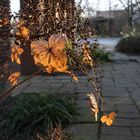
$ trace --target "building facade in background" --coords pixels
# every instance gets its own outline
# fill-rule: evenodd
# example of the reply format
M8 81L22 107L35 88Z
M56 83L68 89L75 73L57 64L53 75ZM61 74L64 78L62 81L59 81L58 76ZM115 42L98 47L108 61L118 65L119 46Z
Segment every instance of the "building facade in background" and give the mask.
M125 30L125 29L128 25L128 19L127 12L124 10L110 10L108 11L97 11L97 13L95 17L90 17L89 20L90 18L90 23L93 28L95 28L96 31L98 35L116 36L119 36L121 31Z

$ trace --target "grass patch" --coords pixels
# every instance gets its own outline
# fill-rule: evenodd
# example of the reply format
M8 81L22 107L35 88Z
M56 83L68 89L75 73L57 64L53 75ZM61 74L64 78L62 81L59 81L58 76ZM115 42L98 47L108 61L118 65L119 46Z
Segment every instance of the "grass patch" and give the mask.
M59 126L62 128L66 127L72 123L76 118L78 114L74 97L67 95L56 95L44 93L40 94L31 93L29 94L22 94L18 97L16 99L16 103L14 107L9 111L8 116L7 122L8 134L9 137L13 137L21 135L21 140L24 135L27 140L27 136L29 137L35 134L36 133L46 134L46 131L56 128Z

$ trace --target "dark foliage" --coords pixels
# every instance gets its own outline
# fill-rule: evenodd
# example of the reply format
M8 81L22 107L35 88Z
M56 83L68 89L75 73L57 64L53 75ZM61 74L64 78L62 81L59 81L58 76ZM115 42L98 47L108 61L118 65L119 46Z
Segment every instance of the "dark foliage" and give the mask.
M53 128L58 128L56 127L61 126L63 128L67 126L73 122L78 114L76 108L75 100L74 97L66 95L56 95L44 93L40 94L36 94L32 93L34 94L27 94L21 95L19 96L15 106L10 112L8 116L8 126L9 136L12 137L18 135L22 135L30 136L38 134L36 133L42 133L43 135L47 131Z
M119 43L116 45L116 50L123 53L138 54L140 53L140 37L129 37L121 39Z

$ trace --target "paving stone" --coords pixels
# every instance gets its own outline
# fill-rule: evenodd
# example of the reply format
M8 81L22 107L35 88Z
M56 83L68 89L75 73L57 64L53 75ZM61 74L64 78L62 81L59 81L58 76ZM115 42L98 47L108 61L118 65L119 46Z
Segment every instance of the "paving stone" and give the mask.
M79 88L82 87L87 87L89 83L87 82L79 82L75 85Z
M95 122L94 115L93 113L92 115L92 111L91 113L90 108L80 108L79 110L78 108L78 113L80 113L80 114L77 119L76 122L81 123L94 123Z
M50 92L51 89L45 86L42 87L38 85L39 86L32 86L32 85L28 87L22 92L25 93L37 93L46 92Z
M122 127L105 127L103 126L101 131L103 135L104 134L108 134L116 136L132 136L131 129L130 128Z
M112 77L111 73L105 73L104 71L104 78L106 78L111 79Z
M140 112L140 104L137 105L137 106Z
M69 76L51 76L55 78L53 79L58 79L63 80L63 79L67 80L71 80L71 77Z
M48 92L52 91L57 92L62 86L62 84L61 83L57 84L59 83L55 84L54 82L53 84L45 83L39 84L36 83L32 84L26 88L23 92L36 92L34 93L43 92Z
M131 120L140 118L140 113L130 113L132 112L128 113L122 113L118 112L117 114L117 118L131 119Z
M135 79L138 75L138 73L133 74L129 73L124 76L128 78Z
M108 112L113 112L111 111L117 112L117 108L113 105L111 104L105 105L107 104L103 104L101 107L101 111L105 112L103 111Z
M140 87L140 77L135 78L135 80L137 84ZM138 79L137 79L138 78Z
M125 127L123 126L127 127L131 127L132 123L131 124L131 119L119 119L118 116L114 122L113 126L114 126Z
M131 126L139 126L140 128L140 118L138 119L134 119L132 120L131 118Z
M87 87L77 87L75 92L78 93L91 93L93 90L91 86L91 88Z
M115 82L116 87L119 87L117 88L122 87L127 87L125 88L129 87L133 87L137 88L139 86L135 83L117 83Z
M104 81L106 82L102 82L104 88L105 87L115 87L114 82L108 82Z
M87 82L88 78L87 76L86 76L79 76L79 81L86 80Z
M139 113L139 112L136 107L135 105L117 105L118 112L122 112L133 113Z
M133 104L133 102L130 97L105 97L104 101L105 99L105 104L115 105L120 104L130 104L128 105Z
M67 84L70 83L75 83L71 80L73 79L61 79L63 80L59 80L59 84L60 82L63 83Z
M101 135L99 139L97 140L140 140L140 137L128 136L121 136L107 135Z
M132 97L135 103L139 106L140 104L140 95L136 96L138 95L132 95Z
M123 74L119 75L121 74L112 74L112 78L117 81L125 80L125 78Z
M87 93L80 93L82 94L77 94L78 96L78 100L88 100L88 98L86 94Z
M16 88L12 91L12 96L16 96L23 92L24 92L24 90L28 88L31 84L31 83L32 82L28 81L24 83L23 84Z
M133 96L131 93L131 96L133 100L137 106L140 112L140 95L133 94Z
M79 100L78 98L77 103L77 107L80 108L88 108L89 107L88 100Z
M117 92L127 92L127 89L125 88L118 88L114 87L116 88L112 87L108 88L109 87L105 87L104 89L103 87L103 91L108 91L112 92L110 91L114 92L112 91Z
M102 81L104 84L106 82L113 83L113 78L103 78Z
M75 93L76 87L74 86L68 86L70 87L63 85L65 86L60 87L62 88L57 88L57 92L60 93L65 94L66 93L70 93L68 94L73 93Z
M46 78L45 76L36 76L31 79L31 83L44 83Z
M62 84L62 81L57 79L53 79L52 80L48 80L44 81L50 84L55 83L56 83L56 84L61 82Z
M117 69L118 70L111 71L111 74L114 75L123 76L123 75L122 71Z
M127 91L125 90L120 90L120 88L114 88L116 87L112 88L114 87L109 88L109 86L107 90L105 89L104 88L102 92L103 96L112 97L128 97L129 95Z
M131 97L136 98L138 98L136 97L140 98L140 91L134 91L130 93Z
M97 139L98 129L98 124L76 124L72 126L67 129L66 128L66 132L68 132L68 133L73 135L72 140L97 140L98 138Z
M117 78L113 80L117 83L127 84L126 83L132 84L136 81L132 78L126 78L122 77L120 78L119 76L119 79Z
M135 88L137 87L128 87L128 91L133 93L134 92L139 92L140 91L140 87Z
M139 136L140 138L140 127L133 127L132 129L134 136Z

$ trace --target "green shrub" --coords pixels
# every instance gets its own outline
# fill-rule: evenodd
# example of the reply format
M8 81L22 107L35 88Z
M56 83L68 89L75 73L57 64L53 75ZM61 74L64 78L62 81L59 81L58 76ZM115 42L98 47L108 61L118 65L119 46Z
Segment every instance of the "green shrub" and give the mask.
M93 59L96 60L94 59L104 62L109 62L110 61L109 56L110 56L110 52L106 52L105 50L101 49L95 49L97 50L93 50L91 51Z
M9 131L11 136L13 136L19 134L19 133L24 134L32 135L36 130L42 133L42 134L46 132L46 130L57 127L58 126L65 127L74 121L76 117L78 114L76 110L76 106L74 98L70 96L55 95L45 94L26 94L20 95L14 108L10 111L9 116L9 124L10 128Z
M115 47L117 51L124 53L136 53L134 54L140 53L140 37L126 37L128 38L124 38L120 40L120 42L115 46L117 47Z

